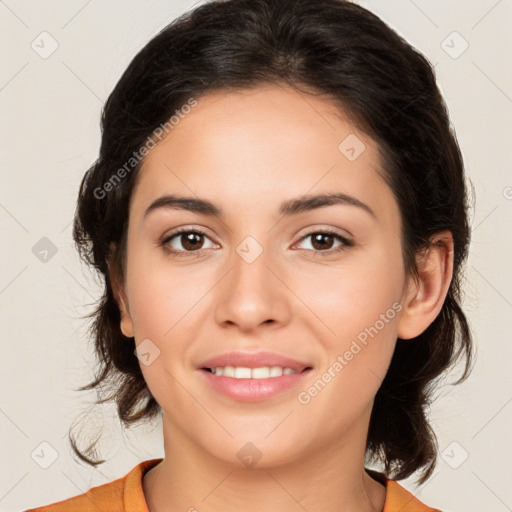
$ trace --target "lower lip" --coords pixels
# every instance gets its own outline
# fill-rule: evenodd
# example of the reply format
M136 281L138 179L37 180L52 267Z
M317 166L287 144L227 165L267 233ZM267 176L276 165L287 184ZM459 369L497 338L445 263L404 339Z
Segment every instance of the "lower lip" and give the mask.
M221 376L217 376L207 370L201 369L200 371L204 376L208 383L217 391L233 399L240 401L251 402L262 401L273 397L300 384L310 373L313 370L310 368L298 373L262 379L238 379L230 377Z

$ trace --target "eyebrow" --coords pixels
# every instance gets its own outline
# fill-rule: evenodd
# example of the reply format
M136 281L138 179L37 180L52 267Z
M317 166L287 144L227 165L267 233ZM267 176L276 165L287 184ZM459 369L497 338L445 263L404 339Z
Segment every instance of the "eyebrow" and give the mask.
M328 193L330 194L308 195L302 196L284 201L279 208L279 214L284 217L287 217L320 208L333 205L348 205L360 208L376 219L376 216L373 210L367 205L356 198L342 193ZM224 219L225 215L224 211L213 203L207 200L193 197L185 197L173 195L165 195L154 200L144 212L144 219L152 212L159 209L169 209L184 210L217 218Z

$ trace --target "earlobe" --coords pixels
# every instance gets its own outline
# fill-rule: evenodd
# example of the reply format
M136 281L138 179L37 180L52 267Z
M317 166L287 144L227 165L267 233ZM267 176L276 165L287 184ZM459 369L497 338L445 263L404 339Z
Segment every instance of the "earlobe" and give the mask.
M415 280L411 275L408 288L403 298L403 308L398 327L398 337L402 339L411 339L421 334L435 319L441 310L448 292L453 273L453 238L449 230L437 234L431 240L431 245L417 257L418 271L418 276Z
M120 310L121 318L120 327L122 332L126 337L130 338L134 336L134 331L130 313L127 305L127 301L123 291L121 295L121 303Z
M130 338L134 336L134 331L130 313L129 310L128 303L123 284L118 277L118 273L110 262L108 266L109 270L109 276L114 296L119 309L121 318L120 327L123 335Z

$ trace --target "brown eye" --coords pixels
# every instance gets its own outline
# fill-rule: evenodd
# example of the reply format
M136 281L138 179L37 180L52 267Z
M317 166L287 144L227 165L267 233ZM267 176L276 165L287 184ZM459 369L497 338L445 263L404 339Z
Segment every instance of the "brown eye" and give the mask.
M194 232L183 234L180 235L180 241L185 250L197 250L202 243L202 239L204 235Z
M326 250L332 248L333 242L334 244L334 239L333 235L322 233L312 234L312 244L316 249L321 250Z
M330 255L346 249L348 247L354 246L352 242L337 232L325 230L323 231L318 231L312 232L302 237L301 242L309 238L312 240L311 244L313 252L317 252L323 255ZM337 241L341 244L333 248L333 244Z
M206 239L211 240L202 230L195 229L184 228L174 233L173 233L164 239L161 244L167 252L177 256L186 256L192 253L199 253L204 248L203 246Z

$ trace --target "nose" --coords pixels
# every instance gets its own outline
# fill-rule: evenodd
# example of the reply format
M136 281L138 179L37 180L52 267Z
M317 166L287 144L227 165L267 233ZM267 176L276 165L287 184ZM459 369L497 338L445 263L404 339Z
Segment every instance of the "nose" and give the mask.
M247 239L237 247L229 263L229 267L224 276L216 287L215 296L215 318L218 324L224 326L230 325L235 326L245 333L253 331L262 325L275 326L282 326L289 322L291 309L290 304L291 291L286 284L287 277L281 267L273 256L254 240Z

